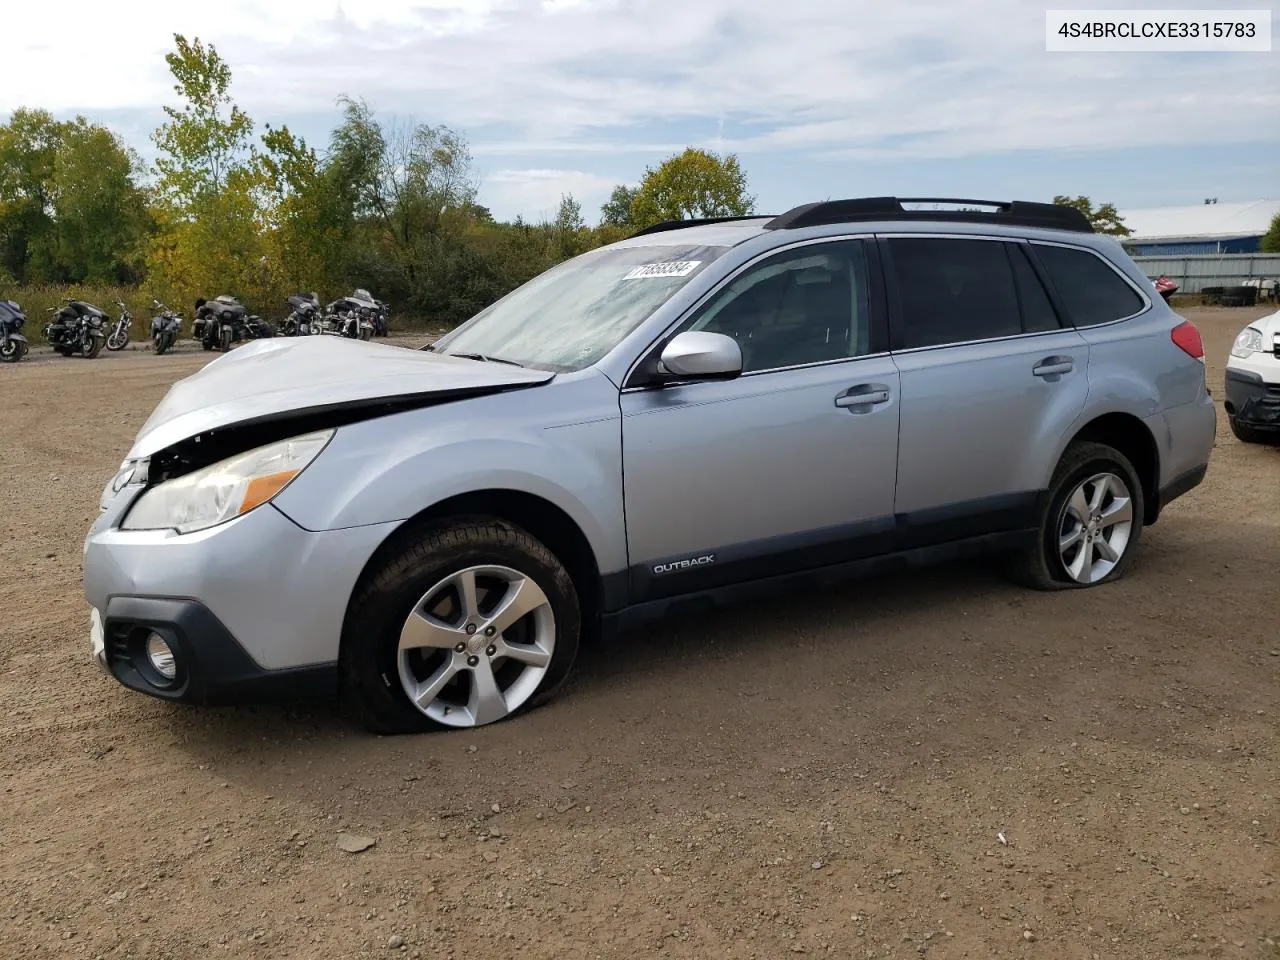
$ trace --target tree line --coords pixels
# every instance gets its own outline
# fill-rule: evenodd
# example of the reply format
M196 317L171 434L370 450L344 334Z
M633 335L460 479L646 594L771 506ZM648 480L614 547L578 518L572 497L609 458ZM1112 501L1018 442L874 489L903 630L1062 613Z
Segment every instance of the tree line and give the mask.
M230 292L259 313L277 312L290 293L313 289L328 297L361 285L394 305L395 313L449 323L464 319L556 263L665 219L745 215L756 211L739 158L691 147L645 170L637 186L617 185L591 227L573 195L563 195L553 220L499 222L477 200L479 186L466 137L445 125L386 123L365 101L343 95L338 102L341 119L320 150L283 126L264 125L261 132L230 95L231 70L213 45L175 33L175 47L166 56L176 96L152 137L158 157L150 170L116 132L82 118L60 122L44 109L19 108L0 129L0 285L140 285L143 294L182 309L198 298ZM1095 210L1086 197L1054 199L1082 208L1106 232L1127 233L1110 203Z

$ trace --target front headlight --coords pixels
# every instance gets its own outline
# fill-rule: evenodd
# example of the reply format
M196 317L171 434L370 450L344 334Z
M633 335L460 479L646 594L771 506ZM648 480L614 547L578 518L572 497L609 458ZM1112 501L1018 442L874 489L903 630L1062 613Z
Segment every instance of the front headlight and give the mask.
M1251 354L1263 351L1263 336L1260 330L1247 326L1237 337L1230 352L1232 356L1239 358L1248 358Z
M329 429L284 440L248 451L181 477L162 483L143 494L126 516L120 527L127 530L173 529L180 533L189 533L208 528L245 513L271 500L308 466L324 448L335 432Z
M112 500L127 486L131 484L143 484L147 479L149 471L149 460L145 459L124 461L115 476L105 486L100 497L100 511L105 511Z

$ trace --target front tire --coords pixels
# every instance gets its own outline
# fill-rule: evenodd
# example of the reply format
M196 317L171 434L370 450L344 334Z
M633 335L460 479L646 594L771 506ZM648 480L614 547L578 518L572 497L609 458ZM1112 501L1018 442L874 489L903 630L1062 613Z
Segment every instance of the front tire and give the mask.
M26 353L26 344L20 340L12 339L7 343L0 346L0 362L12 363L20 361Z
M565 568L550 550L527 532L506 522L487 518L460 518L426 525L415 532L417 537L384 561L350 605L344 628L340 666L343 699L349 711L367 727L379 734L399 734L443 728L476 728L533 708L551 697L570 673L579 645L581 618L577 592Z
M1090 587L1121 578L1131 562L1141 536L1145 508L1144 493L1135 468L1120 451L1100 443L1082 441L1070 445L1061 458L1050 485L1046 506L1041 515L1035 546L1011 558L1008 570L1014 579L1037 590L1055 590Z
M100 334L92 334L86 339L82 345L84 359L95 359L100 353L105 343L105 338Z
M128 345L129 337L127 330L118 330L111 333L106 342L106 350L114 352L122 350Z
M1252 444L1280 445L1280 431L1272 432L1263 431L1239 422L1233 417L1229 417L1229 425L1235 437L1242 442Z

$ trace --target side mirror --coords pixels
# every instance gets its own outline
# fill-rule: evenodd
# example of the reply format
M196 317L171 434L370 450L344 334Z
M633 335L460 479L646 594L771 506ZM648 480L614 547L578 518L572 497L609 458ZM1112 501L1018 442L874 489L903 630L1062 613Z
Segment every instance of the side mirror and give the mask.
M708 380L737 378L742 372L742 355L740 347L736 340L724 334L702 331L687 331L677 335L666 345L661 354L658 366L659 373L682 379L701 379Z

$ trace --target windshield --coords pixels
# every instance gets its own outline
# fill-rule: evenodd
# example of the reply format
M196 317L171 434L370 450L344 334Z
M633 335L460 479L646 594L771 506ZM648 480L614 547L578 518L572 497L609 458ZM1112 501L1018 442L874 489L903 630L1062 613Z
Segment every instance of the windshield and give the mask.
M729 248L687 245L604 248L567 261L539 275L484 310L440 341L435 350L450 355L471 354L487 359L564 372L580 370L598 361L676 292Z

